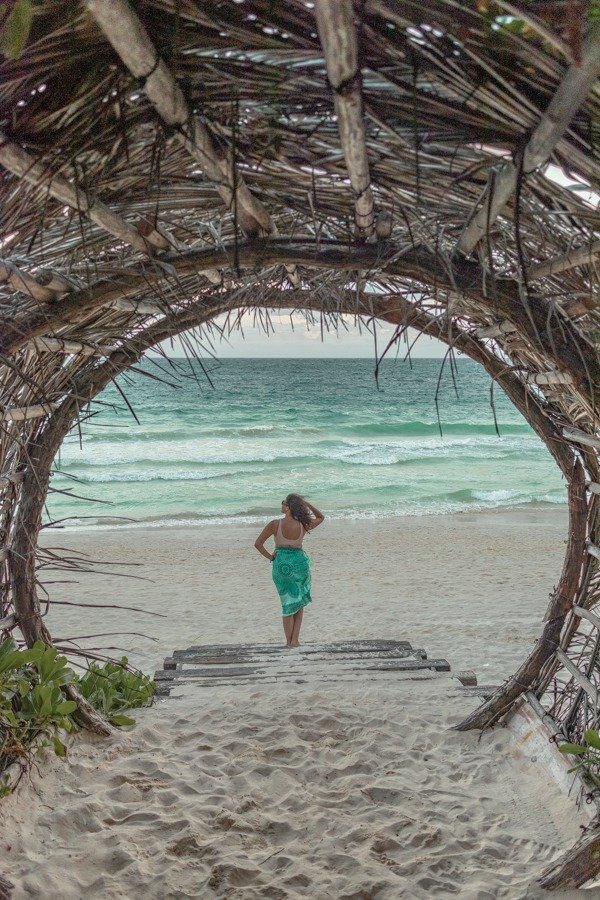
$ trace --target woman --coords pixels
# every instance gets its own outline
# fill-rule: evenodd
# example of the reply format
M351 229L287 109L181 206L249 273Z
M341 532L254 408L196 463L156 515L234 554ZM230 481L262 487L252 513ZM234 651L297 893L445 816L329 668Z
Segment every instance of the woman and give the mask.
M281 510L285 518L272 520L263 530L255 542L255 546L259 552L273 563L272 575L281 601L286 646L291 647L299 646L299 636L304 607L312 602L311 591L310 559L302 548L302 542L306 531L313 530L325 520L323 514L300 495L291 493L282 502ZM265 541L272 535L275 539L275 553L271 554L264 546Z

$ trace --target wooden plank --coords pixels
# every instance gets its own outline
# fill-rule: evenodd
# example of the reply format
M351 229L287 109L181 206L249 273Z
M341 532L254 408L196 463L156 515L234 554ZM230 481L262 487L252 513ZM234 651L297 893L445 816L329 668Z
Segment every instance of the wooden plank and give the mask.
M582 265L590 265L593 261L595 256L600 254L600 240L592 241L588 244L566 252L531 266L527 272L527 277L529 281L540 279Z
M442 677L440 673L451 671L446 659L428 659L425 650L412 648L411 642L388 639L364 639L323 643L310 642L292 650L280 644L232 645L212 645L196 646L177 651L164 660L164 669L155 673L156 693L160 696L168 695L173 687L186 684L201 688L232 687L240 688L245 685L306 684L317 686L342 682L356 682L357 678L389 684L398 680L418 680Z
M371 639L369 640L352 640L327 643L308 642L299 648L305 653L313 653L326 652L330 653L351 651L356 652L367 652L379 649L397 649L412 650L411 642L383 639ZM254 654L259 653L278 653L285 654L290 651L283 645L270 644L240 645L227 644L225 645L209 645L193 646L184 650L175 650L172 655L173 658L179 659L188 655L197 656L245 652Z
M534 711L540 719L550 731L552 735L560 734L564 737L556 722L544 708L538 699L532 691L527 691L524 696Z
M504 321L497 324L476 329L476 336L481 339L490 338L497 338L517 331L516 327L509 321Z
M427 660L420 656L389 656L385 657L375 656L365 660L364 656L303 656L299 654L288 653L285 657L272 657L260 656L248 658L242 658L232 657L223 662L214 661L207 664L183 660L176 665L178 669L203 671L221 667L242 666L260 667L263 671L279 671L286 670L291 666L306 666L313 670L333 669L337 671L345 670L350 667L355 668L366 667L370 665L390 665L395 662L410 663L421 663Z
M225 657L233 657L239 655L245 655L254 657L258 655L285 655L289 649L283 644L276 643L269 646L250 646L191 648L184 651L174 651L173 658L195 658L204 659L218 656ZM335 655L339 653L359 655L379 653L408 653L417 652L412 646L390 645L379 647L375 645L366 646L346 644L310 644L302 643L298 649L302 652L310 655L319 654ZM420 648L418 652L424 652Z
M552 385L556 384L573 385L573 377L568 373L549 371L550 372L536 373L529 373L526 378L526 383L543 386L544 385Z
M574 604L573 608L574 612L579 616L592 624L597 628L600 629L600 617L588 610Z
M0 131L0 164L18 177L37 187L42 186L44 191L55 199L80 213L86 213L92 221L111 234L143 253L148 253L148 245L132 226L102 203L96 195L88 196L82 184L72 183L49 168L48 160L31 155L20 146L10 140L6 134Z
M310 674L317 675L322 672L364 672L379 671L394 672L398 671L407 672L428 669L439 671L450 671L449 663L444 659L413 659L381 660L378 665L357 665L355 659L343 664L336 663L334 668L328 661L316 666L313 661L304 666L302 660L295 661L290 658L290 665L283 669L279 666L262 664L215 666L201 666L179 667L175 670L161 670L156 673L156 680L167 680L174 677L194 680L219 677L234 677L238 675L261 674L289 675L294 674Z
M578 62L572 63L562 77L554 94L536 126L529 133L529 138L522 151L522 171L529 173L545 164L560 143L572 120L594 86L600 73L600 27L595 24L588 29ZM468 255L473 251L479 242L489 231L515 192L518 181L518 167L511 158L498 163L494 179L489 184L484 196L484 201L465 225L455 248L456 252Z
M305 649L319 652L325 650L331 652L338 648L344 649L351 648L356 651L366 650L398 648L403 649L413 649L409 641L400 641L389 639L363 639L361 640L353 640L333 642L308 642L300 646ZM184 650L173 652L174 657L189 653L196 653L220 651L227 652L236 652L240 650L255 652L270 651L279 652L288 650L283 644L260 644L240 645L227 644L223 645L207 645L193 646Z
M55 402L51 402L46 404L34 405L18 408L6 409L4 413L4 419L12 422L23 421L43 417L52 413L60 404Z
M366 132L363 116L362 85L360 71L358 39L352 0L316 0L314 7L318 33L326 64L328 80L332 91L341 145L348 174L355 198L355 215L356 237L367 238L373 233L374 219L374 200L369 169Z
M588 790L575 774L568 772L572 764L570 758L559 752L554 738L557 732L556 726L547 714L542 717L530 701L528 696L522 696L505 719L504 725L513 737L512 754L534 760L551 776L561 791L576 802L577 794L577 786L583 787L587 795ZM595 804L584 804L582 811L591 819L598 813Z
M290 653L271 653L249 654L241 653L219 654L208 656L203 655L179 657L169 657L164 660L164 669L173 668L179 665L207 665L205 666L249 663L274 664L280 665L282 658ZM362 651L358 653L341 650L334 653L321 653L311 652L304 655L302 647L298 648L300 656L316 657L320 660L330 660L334 661L351 659L355 661L361 661L374 659L427 658L427 653L421 649L407 650Z
M585 674L579 670L562 649L558 648L556 652L557 658L573 677L593 701L595 708L598 708L598 690Z
M472 687L477 685L477 677L474 671L470 670L456 672L454 677L458 679L463 686L468 687Z
M405 659L373 661L368 665L362 665L359 661L351 659L340 662L329 660L319 661L298 659L290 660L284 664L256 662L238 664L234 662L224 666L179 665L174 669L161 669L159 677L163 679L182 677L187 678L210 678L235 676L240 673L269 675L311 673L315 675L328 672L335 674L346 672L357 672L416 671L440 665L447 665L446 660Z
M255 236L272 231L272 222L266 207L251 193L241 173L235 172L230 151L219 146L205 124L202 113L196 115L167 64L162 59L157 48L133 6L126 0L85 0L86 7L135 79L142 79L143 89L159 115L195 161L202 168L205 178L213 183L228 208L237 207L239 223L247 235Z
M177 677L170 679L159 679L156 683L156 694L160 696L168 695L174 688L193 685L194 690L201 689L207 689L212 690L219 687L230 688L234 686L238 688L248 685L259 685L265 687L282 683L289 684L306 684L320 687L325 684L332 685L341 683L356 684L357 674L356 671L335 675L326 675L315 677L309 673L272 676L239 676L234 679L223 679L215 678L203 680L183 680ZM396 673L393 683L400 681L427 681L443 679L446 674L430 669L426 669L416 672ZM392 684L389 674L384 672L371 672L361 675L361 683L376 683L384 685Z
M568 427L564 427L562 430L562 434L567 440L596 449L600 449L600 438L594 435L591 435L579 429Z
M435 659L407 661L400 660L378 666L368 666L357 668L356 671L371 671L375 670L398 671L405 671L422 668L430 668L437 671L451 671L451 667L449 663L446 659Z
M95 348L82 342L41 336L33 339L30 343L36 350L44 352L53 352L68 355L76 355L100 357L105 357L110 355L114 348L108 347Z

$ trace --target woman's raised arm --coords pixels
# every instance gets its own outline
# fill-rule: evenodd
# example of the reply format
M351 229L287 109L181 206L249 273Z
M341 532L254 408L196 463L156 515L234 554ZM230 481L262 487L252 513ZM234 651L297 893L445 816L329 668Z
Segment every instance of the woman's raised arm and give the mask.
M321 511L309 502L310 501L305 500L306 505L313 514L314 518L310 526L311 530L315 528L323 522L325 517Z

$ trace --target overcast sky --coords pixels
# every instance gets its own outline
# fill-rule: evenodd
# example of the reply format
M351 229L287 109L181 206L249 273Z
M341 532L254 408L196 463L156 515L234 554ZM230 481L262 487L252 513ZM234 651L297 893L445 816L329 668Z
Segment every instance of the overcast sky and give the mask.
M303 315L297 314L292 315L293 331L289 314L272 311L270 317L275 330L267 335L255 320L254 312L245 313L242 320L243 335L238 329L220 340L217 331L213 332L215 343L214 352L220 358L244 357L343 358L374 357L374 337L363 322L360 329L355 323L354 317L342 316L348 330L340 323L337 333L324 330L322 336L318 316L313 324L308 324ZM443 357L447 347L439 341L421 335L411 350L412 357ZM377 320L376 325L378 352L382 351L394 333L394 326ZM180 357L185 355L179 340L175 339L172 346L169 340L162 345L169 356ZM220 316L214 322L223 329L226 316ZM409 330L409 341L413 341L417 335L415 331ZM399 356L403 357L406 352L406 344L402 343Z

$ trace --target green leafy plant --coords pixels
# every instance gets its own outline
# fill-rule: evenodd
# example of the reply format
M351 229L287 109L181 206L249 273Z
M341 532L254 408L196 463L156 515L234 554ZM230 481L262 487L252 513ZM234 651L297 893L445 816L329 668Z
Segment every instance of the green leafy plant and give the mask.
M589 729L584 733L583 740L583 744L579 744L566 742L560 744L558 748L561 753L577 757L576 763L568 771L573 772L583 770L582 774L586 775L592 780L596 787L600 789L600 734L597 730Z
M129 669L127 657L122 657L119 663L107 662L102 667L92 662L87 673L78 680L77 686L84 697L114 725L123 726L134 724L134 719L123 714L121 711L148 705L151 701L156 687L149 677L138 671Z
M10 637L0 645L0 754L7 758L26 754L26 748L36 741L44 743L51 742L57 755L66 756L66 748L58 734L59 729L69 733L77 728L70 716L76 710L76 702L66 699L60 687L74 680L74 673L68 667L66 657L59 654L55 648L47 647L41 640L28 650L20 650Z
M84 697L114 725L122 727L134 724L134 719L124 714L125 710L150 704L154 693L154 684L149 677L127 667L127 658L123 657L119 663L109 661L102 667L93 662L85 674L78 678L69 667L67 658L41 641L29 649L19 649L11 637L0 644L0 777L3 768L17 757L27 757L33 747L52 745L57 756L66 756L67 749L60 736L60 732L74 732L78 727L72 717L77 707L76 702L65 697L62 688L65 684L74 683ZM7 792L0 781L0 796Z
M32 0L15 0L8 4L3 12L4 19L0 13L1 28L0 33L0 47L4 56L10 59L16 59L20 57L24 49L31 30L34 12Z

